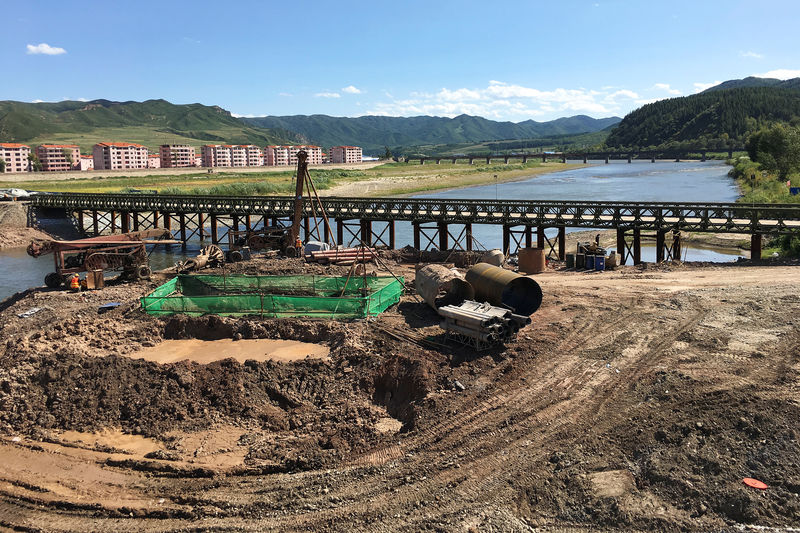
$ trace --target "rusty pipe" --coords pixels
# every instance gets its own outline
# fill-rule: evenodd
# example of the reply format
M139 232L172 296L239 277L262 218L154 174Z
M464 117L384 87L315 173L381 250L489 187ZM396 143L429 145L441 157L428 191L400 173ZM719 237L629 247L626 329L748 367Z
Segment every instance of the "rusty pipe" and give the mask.
M466 281L470 283L475 291L475 295L478 300L486 301L493 305L506 307L516 314L530 316L541 306L543 296L541 288L537 282L533 279L487 263L478 263L468 270L466 276Z

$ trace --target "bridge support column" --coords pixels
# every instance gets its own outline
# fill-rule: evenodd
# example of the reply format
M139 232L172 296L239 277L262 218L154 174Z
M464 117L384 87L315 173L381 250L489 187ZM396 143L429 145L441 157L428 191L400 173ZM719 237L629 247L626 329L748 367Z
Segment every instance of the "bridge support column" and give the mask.
M471 156L469 159L469 165L473 165L473 159Z
M198 215L198 232L201 243L205 241L205 232L204 228L205 224L205 215L201 211Z
M84 221L84 217L83 219L84 214L83 210L77 210L76 213L77 222L78 226L78 231L82 236L85 232Z
M361 227L360 232L360 242L367 246L372 246L373 237L372 232L372 220L361 220L360 223Z
M302 223L304 239L303 238L304 242L308 242L310 240L311 234L310 221L309 217L306 216L302 218Z
M701 154L701 162L705 162L706 160L706 153L704 150Z
M503 253L507 255L510 253L511 233L511 229L509 225L505 224L502 227L502 249Z
M665 240L666 230L657 230L656 237L656 263L662 263L665 259Z
M251 216L252 215L248 214L245 217L245 231L249 232L252 231L252 221Z
M343 245L343 241L344 239L343 235L344 225L344 221L341 219L335 219L336 225L336 245Z
M651 163L655 163L656 161L655 157L654 155L651 159Z
M179 225L180 239L182 242L182 247L185 248L186 246L186 218L184 213L179 213Z
M617 228L616 233L617 237L616 250L618 256L618 260L620 265L624 265L626 262L626 258L627 254L626 251L625 230L622 228Z
M140 227L140 218L139 220L140 213L138 212L133 212L132 216L133 220L133 231L139 231Z
M425 159L424 158L420 158L420 164L423 165L424 165L425 161Z
M509 158L510 157L506 156L504 158L504 164L508 164L509 160Z
M633 264L637 265L642 263L641 258L641 230L638 228L633 228Z
M675 162L680 162L680 157L676 157Z
M542 156L542 163L546 163L546 155L543 151Z
M452 158L452 164L456 164L456 158L454 158L456 157Z
M466 251L473 251L473 241L472 224L468 222L464 224L465 228L465 232L466 246L465 244Z
M523 164L527 163L527 159L528 159L527 155L524 155L522 158L522 162Z
M629 154L627 158L627 163L630 164L632 163L632 156Z
M152 221L153 219L152 226L154 228L158 228L159 226L159 212L157 211L153 211L152 214Z
M111 212L110 210L110 230L112 234L117 232L116 231L117 227L116 220L116 211L112 210Z
M562 163L566 164L567 160L566 155L562 155L561 160Z
M395 224L395 220L388 221L389 229L389 248L393 250L396 249L396 241Z
M588 159L587 155L584 155L583 158L583 164L587 164L588 160Z
M438 166L441 162L441 159L439 158L436 159L436 163Z
M761 234L755 234L755 233L751 235L750 258L757 261L761 259L762 249L762 238Z
M537 226L537 248L542 249L546 248L545 247L546 239L545 232L545 228L541 226Z
M673 233L673 238L672 249L671 253L673 261L681 261L681 238L680 231L676 230Z
M439 249L443 251L448 249L449 244L448 241L448 223L441 221L438 224Z
M728 158L731 159L732 157L733 151L734 150L730 149L728 151Z
M565 261L566 257L566 248L565 244L566 228L563 226L558 226L558 237L557 235L558 242L558 257L560 261Z
M218 235L218 219L216 214L211 214L210 217L211 232L211 236L212 244L219 244Z
M415 249L421 251L420 226L418 222L412 222L413 232L413 241Z
M605 164L609 164L609 161L610 157L611 156L607 155L605 157Z
M121 233L130 233L130 212L126 211L121 211Z
M491 159L490 157L486 157L486 163L487 165L490 164Z

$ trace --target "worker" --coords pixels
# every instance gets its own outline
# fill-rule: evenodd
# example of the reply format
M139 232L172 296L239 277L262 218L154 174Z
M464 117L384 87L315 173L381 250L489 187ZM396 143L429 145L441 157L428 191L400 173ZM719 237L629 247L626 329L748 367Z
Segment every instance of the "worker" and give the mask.
M302 249L302 242L300 238L298 237L297 236L295 243L295 248L298 252L299 253Z
M80 292L80 280L79 276L76 272L71 278L69 284L70 289L74 292Z

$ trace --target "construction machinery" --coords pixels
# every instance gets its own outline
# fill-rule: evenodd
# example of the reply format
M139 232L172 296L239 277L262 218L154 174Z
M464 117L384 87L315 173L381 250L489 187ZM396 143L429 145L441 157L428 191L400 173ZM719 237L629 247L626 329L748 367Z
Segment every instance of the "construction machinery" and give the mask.
M262 228L247 230L232 230L228 232L228 249L234 263L235 262L242 259L241 255L237 256L233 253L238 251L245 247L249 247L251 251L277 250L283 255L290 257L298 256L294 241L292 239L288 228L280 226L266 226Z
M152 229L136 232L106 235L71 241L32 241L27 248L27 254L36 258L50 253L54 255L55 272L46 275L44 280L46 287L57 288L64 283L68 275L81 272L106 271L120 271L123 277L131 280L148 279L151 274L146 248L147 244L176 244L181 242L172 239L169 231L165 229Z

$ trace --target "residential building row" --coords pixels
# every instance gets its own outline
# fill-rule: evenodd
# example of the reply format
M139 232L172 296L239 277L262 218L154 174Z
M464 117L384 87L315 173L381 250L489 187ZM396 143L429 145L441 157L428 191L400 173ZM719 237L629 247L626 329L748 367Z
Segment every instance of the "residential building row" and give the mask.
M301 150L307 151L309 164L316 165L328 162L335 163L357 163L362 161L362 148L351 146L330 147L329 154L325 154L318 145L272 145L262 148L255 145L203 145L199 156L191 145L161 144L158 154L150 154L146 146L128 142L102 142L93 146L92 155L82 155L77 145L48 144L37 146L34 152L28 145L16 143L0 143L0 157L5 163L3 172L28 172L32 170L31 153L41 162L41 171L111 170L154 168L217 167L291 166L297 165L297 153Z

